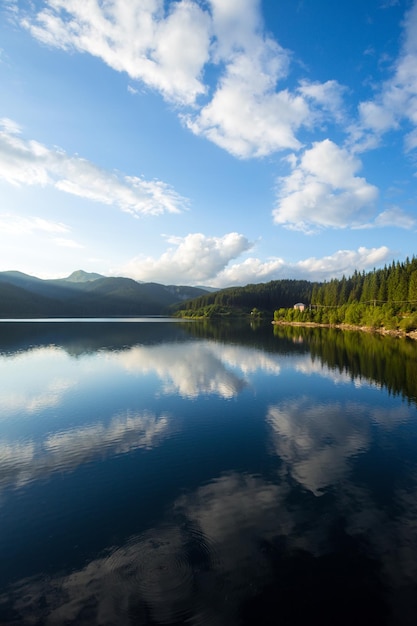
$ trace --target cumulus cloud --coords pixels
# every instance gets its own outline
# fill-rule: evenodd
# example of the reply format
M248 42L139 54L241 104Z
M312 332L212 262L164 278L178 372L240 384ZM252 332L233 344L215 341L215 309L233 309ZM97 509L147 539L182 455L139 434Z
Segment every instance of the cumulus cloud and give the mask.
M237 157L260 157L282 149L296 149L302 146L293 133L308 118L308 108L302 98L292 95L286 90L277 93L266 89L259 89L258 93L254 92L243 77L246 71L237 67L229 70L230 74L222 82L212 101L196 116L186 118L186 125L196 134L200 134ZM256 75L262 72L261 66L256 66L256 61L251 61L250 73ZM242 65L246 65L246 59Z
M303 126L310 126L317 120L321 121L320 111L331 113L332 118L340 119L342 89L336 81L311 84L304 82L292 92L279 86L289 72L290 53L265 32L258 0L244 0L229 2L210 0L204 6L194 0L165 3L161 0L110 0L104 4L93 0L46 0L44 8L37 12L27 10L21 21L36 39L52 47L88 53L100 59L116 71L126 72L131 80L136 80L157 91L167 100L177 105L185 125L195 134L202 135L239 158L260 157L282 149L300 149L301 143L295 134ZM210 70L210 81L205 79Z
M281 258L277 258L264 261L254 257L250 257L242 262L233 264L229 266L219 273L214 282L215 286L228 285L238 285L256 282L264 282L278 278L289 269L289 265Z
M336 121L341 122L344 118L344 107L343 98L346 88L341 85L335 80L329 80L324 83L316 82L312 82L304 79L300 81L300 85L298 91L307 99L318 105L322 110L330 114Z
M282 177L279 182L278 204L273 212L274 222L287 228L307 232L326 227L344 228L363 224L367 215L372 213L378 193L378 189L363 178L356 175L361 166L360 161L344 149L339 147L330 139L315 143L312 148L305 151L299 160L293 158L292 171L287 177Z
M378 145L383 134L390 130L397 129L403 121L409 124L414 128L405 137L405 147L407 151L416 148L417 117L417 2L406 15L404 22L404 36L402 48L399 56L393 66L393 72L391 78L384 82L373 99L360 103L358 108L359 122L351 128L351 141L357 151L372 148Z
M125 275L141 281L156 281L166 284L208 284L219 288L236 285L243 285L287 278L315 280L319 281L351 274L356 270L369 270L393 259L393 253L388 247L368 248L362 246L355 250L337 250L332 254L321 257L309 257L292 264L279 257L270 258L265 260L254 257L232 262L253 247L246 237L237 233L230 233L221 237L208 237L200 233L194 233L181 238L169 238L170 248L159 257L136 257L122 266L112 270L113 275Z
M116 71L126 72L131 79L141 80L150 87L159 90L167 99L183 104L192 104L197 96L206 92L201 79L202 68L208 59L210 40L210 20L208 14L202 10L196 2L185 0L169 3L168 11L164 10L164 0L150 0L146 2L139 0L113 0L103 3L92 0L47 0L43 9L33 16L28 14L23 20L23 25L40 41L54 47L88 53L99 58Z
M323 281L332 278L340 278L344 275L349 276L356 270L369 270L391 260L393 255L387 246L382 246L378 248L371 248L361 247L356 250L339 250L330 255L318 258L312 257L293 263L289 263L279 258L264 262L255 258L248 259L242 263L232 265L219 274L214 284L224 286L236 284L244 285L253 282L264 282L272 280L291 278L292 279L304 279L316 281Z
M68 193L97 202L115 206L134 215L158 215L166 212L177 213L187 206L187 201L164 182L157 180L147 181L140 177L123 175L107 171L87 160L77 156L70 156L58 148L49 148L39 142L22 138L19 127L10 120L0 120L0 178L13 186L29 185L50 186Z
M221 9L218 2L213 2L214 27L218 34L217 55L225 64L224 74L220 79L212 99L196 115L185 117L186 125L196 134L201 134L226 150L239 157L262 156L286 148L297 149L301 145L294 133L308 118L309 110L305 101L300 95L292 94L287 90L276 91L278 79L285 77L288 69L288 54L272 39L264 36L254 28L259 20L252 21L252 11L245 13ZM228 28L233 22L234 28Z
M259 12L259 3L251 1L227 3L212 0L213 28L215 36L213 61L224 65L211 100L196 113L184 117L186 125L195 133L202 135L239 158L260 157L285 149L299 149L302 145L296 134L299 129L322 119L320 111L330 111L334 118L339 119L341 115L343 90L336 81L310 84L305 81L293 92L286 88L280 88L280 83L287 77L290 63L290 53L284 49L273 39L265 34Z
M152 257L138 257L133 259L122 268L118 268L115 273L121 273L143 281L154 280L157 276L159 281L168 284L181 282L185 284L197 284L215 277L231 260L237 257L252 246L246 237L233 231L221 237L209 237L199 233L190 234L184 237L169 237L168 241L171 247L157 259Z
M356 250L340 250L331 255L319 258L311 257L296 263L296 267L302 277L308 275L311 279L318 280L325 280L332 277L341 277L344 275L348 276L356 270L368 270L381 265L392 258L392 253L385 245L378 248L369 248L361 247Z

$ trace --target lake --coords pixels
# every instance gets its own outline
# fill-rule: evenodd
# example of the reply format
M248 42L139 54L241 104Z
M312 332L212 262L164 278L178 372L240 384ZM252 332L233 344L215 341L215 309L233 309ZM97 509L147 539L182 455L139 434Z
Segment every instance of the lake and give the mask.
M417 342L332 329L277 327L270 324L187 322L128 320L0 322L0 624L9 625L258 625L416 625L417 614Z

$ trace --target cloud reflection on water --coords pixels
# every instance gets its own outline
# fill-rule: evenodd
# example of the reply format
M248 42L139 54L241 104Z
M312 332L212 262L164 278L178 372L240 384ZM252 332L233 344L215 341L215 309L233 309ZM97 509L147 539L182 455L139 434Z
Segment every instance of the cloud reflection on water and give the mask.
M39 442L32 441L24 442L0 443L0 487L12 486L19 487L39 478L44 478L57 471L71 471L80 465L98 458L102 459L111 456L127 453L138 448L149 449L159 445L164 439L172 434L174 427L170 416L166 413L159 415L149 412L137 413L127 410L124 414L115 415L108 425L100 422L51 434Z
M303 396L292 400L287 400L279 405L270 406L267 413L266 420L271 430L271 443L276 454L286 463L288 470L297 481L316 495L348 473L349 469L349 459L367 449L370 440L369 431L368 406L357 403L346 405L339 403L318 403L311 397Z
M254 603L258 611L262 611L265 600L274 608L277 621L286 614L309 616L329 615L327 607L335 621L322 623L338 623L340 607L331 594L347 592L350 599L344 610L352 617L364 608L366 615L378 616L388 601L398 624L407 624L399 598L409 607L410 575L416 575L416 565L409 550L417 538L414 520L415 507L390 523L367 486L358 487L344 478L341 482L335 477L339 489L332 494L336 505L323 511L312 507L307 496L295 497L294 487L285 479L272 483L259 476L229 472L176 499L160 524L128 538L123 544L111 547L85 565L66 574L20 580L0 598L0 605L11 600L15 611L22 623L60 625L69 623L110 625L115 624L182 623L224 625L250 624L250 618L245 616L245 608ZM296 588L300 605L294 606L293 577L295 573L309 584L309 589ZM388 590L375 606L372 592ZM369 584L370 596L355 595ZM335 543L337 535L344 537L342 544ZM368 550L363 550L364 542L369 542ZM336 546L338 557L332 557ZM304 606L304 595L310 599Z
M257 396L267 427L265 445L271 454L261 462L265 475L231 469L219 473L218 461L227 466L228 459L216 459L215 470L208 468L205 481L188 489L188 476L165 502L162 516L139 534L127 536L116 545L107 545L89 561L79 562L74 569L21 580L0 597L0 605L11 600L20 622L30 624L138 624L183 622L235 626L248 599L269 600L279 622L283 609L293 602L291 572L309 585L309 598L316 597L324 603L331 601L332 584L362 584L361 576L369 579L372 592L381 583L397 592L391 607L400 614L399 599L410 596L417 573L414 548L417 544L416 516L417 474L414 464L409 472L407 487L392 485L391 501L398 512L390 517L373 482L366 472L355 482L352 471L375 445L375 431L380 439L416 416L414 410L400 401L387 407L348 398L347 393L320 398L321 387L294 397L277 385L276 398ZM45 434L42 439L4 442L0 447L0 486L18 487L57 471L68 472L87 462L129 452L137 448L148 450L159 446L184 424L165 409L172 399L163 396L178 394L183 401L207 394L227 400L257 386L253 374L261 371L275 378L289 368L303 374L318 374L320 378L348 385L350 376L299 355L288 357L251 348L206 341L141 346L79 358L74 372L87 388L104 373L123 373L123 392L138 398L139 381L148 374L157 378L145 400L156 398L159 410L114 409L110 421L98 421ZM235 420L233 426L245 442L250 435L245 420ZM103 394L110 397L121 380L108 376ZM32 395L23 398L22 411L31 407ZM57 381L65 379L59 367L53 371ZM274 597L265 592L269 584L278 589ZM296 600L302 605L303 590L299 584ZM335 387L327 383L323 393Z
M398 404L393 407L382 407L356 401L332 402L320 403L314 398L305 395L298 398L286 400L280 404L269 406L265 420L270 428L271 444L275 454L286 463L287 469L295 480L316 495L321 495L330 486L348 476L351 468L351 460L369 449L371 444L371 426L373 422L385 430L392 430L399 425L411 420L413 414L406 404Z
M228 626L237 623L238 604L248 595L247 582L249 572L254 589L270 569L267 559L262 559L259 542L262 537L270 539L278 532L287 533L292 528L289 516L281 509L283 496L279 487L254 476L239 474L233 472L174 501L170 514L174 517L139 535L130 537L123 545L112 548L80 569L65 575L40 579L36 577L18 582L9 591L17 614L26 623L62 624L66 623L111 625L116 624L179 623L212 624ZM281 513L281 524L277 526L278 513ZM7 601L5 596L0 596L0 604Z
M80 373L74 374L74 370L68 366L69 362L68 356L62 349L52 346L36 348L10 356L0 358L0 420L8 419L14 414L20 416L32 416L45 410L59 406L67 393L74 389L79 381Z
M260 370L277 376L281 370L279 355L269 355L263 351L237 346L224 345L207 341L167 344L152 346L136 346L126 351L118 352L116 358L129 372L137 374L155 373L163 384L163 394L177 394L185 398L194 398L203 394L213 394L226 399L237 396L248 384L247 375Z

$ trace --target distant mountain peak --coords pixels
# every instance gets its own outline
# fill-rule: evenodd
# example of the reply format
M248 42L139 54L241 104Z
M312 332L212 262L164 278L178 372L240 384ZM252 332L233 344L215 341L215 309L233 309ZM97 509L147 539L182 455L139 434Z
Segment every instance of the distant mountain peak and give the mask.
M100 279L105 277L99 273L86 272L83 270L76 270L68 277L63 280L75 283L82 283L94 281Z

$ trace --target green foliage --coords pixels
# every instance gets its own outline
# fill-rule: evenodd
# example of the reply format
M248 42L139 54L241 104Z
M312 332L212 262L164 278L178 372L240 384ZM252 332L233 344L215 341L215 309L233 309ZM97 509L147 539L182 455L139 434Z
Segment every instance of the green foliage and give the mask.
M279 280L210 292L190 287L167 286L151 283L141 284L126 278L108 278L82 272L77 272L67 279L53 280L41 280L19 272L0 272L0 317L98 316L174 314L180 317L203 318L231 317L244 316L258 319L273 316L275 321L337 325L341 323L378 329L382 327L392 330L400 329L409 331L416 328L417 304L417 259L413 257L402 263L393 261L390 266L367 273L355 271L352 276L321 283L314 283L304 280ZM296 302L304 302L308 307L303 311L292 308Z
M340 280L334 279L316 286L312 289L311 310L302 314L290 310L280 309L276 311L273 319L290 322L306 320L321 324L328 324L332 325L345 324L356 326L364 326L377 330L383 328L387 330L395 330L399 329L408 332L417 328L417 259L413 257L411 261L407 259L404 263L394 262L388 267L370 272L368 274L356 272L349 278L344 277Z
M329 282L325 282L313 289L311 303L316 305L333 306L341 306L345 304L360 302L364 304L381 305L388 302L404 305L408 302L417 308L417 259L414 257L402 263L394 262L388 267L372 271L368 273L355 271L352 276L347 278L343 276L341 280L333 279Z
M413 314L413 315L406 316L402 319L401 320L399 324L400 329L404 331L405 332L409 332L413 331L417 329L417 314Z
M300 349L310 352L314 360L327 366L332 370L337 370L345 373L353 378L364 378L388 389L390 393L402 396L417 405L416 378L417 369L416 358L416 346L414 341L402 341L389 337L382 337L376 334L357 332L344 332L336 328L311 328L275 325L274 330L274 336L281 341L286 340L297 344Z
M386 330L401 330L405 332L410 332L417 329L417 312L401 315L397 313L397 308L386 304L380 306L376 305L368 305L360 303L352 303L338 307L319 307L313 308L309 311L300 312L293 309L279 309L274 312L274 322L301 322L301 323L312 322L316 324L333 325L338 325L342 324L361 327L367 327L376 330L383 328Z
M272 317L274 310L278 307L288 308L300 301L310 303L313 289L317 284L301 280L281 280L258 284L250 284L244 287L234 287L225 289L196 298L177 305L174 310L177 315L184 317L186 311L191 313L192 317L194 312L201 316L208 306L214 305L221 307L231 315L239 315L243 314L250 315L254 308Z

